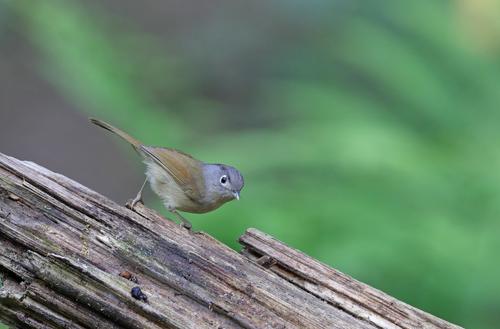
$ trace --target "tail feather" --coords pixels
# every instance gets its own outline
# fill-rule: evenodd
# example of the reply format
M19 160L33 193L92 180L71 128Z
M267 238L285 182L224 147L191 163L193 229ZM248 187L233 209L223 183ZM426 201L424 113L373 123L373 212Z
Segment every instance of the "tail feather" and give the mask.
M92 123L105 129L112 132L131 144L138 152L142 143L123 131L105 122L98 119L93 118L89 118L89 119Z

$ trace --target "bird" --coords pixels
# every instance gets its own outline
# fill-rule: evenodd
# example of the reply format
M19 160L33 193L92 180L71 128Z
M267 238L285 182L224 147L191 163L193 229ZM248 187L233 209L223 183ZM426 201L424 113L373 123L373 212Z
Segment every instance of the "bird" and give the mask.
M243 175L235 168L229 165L203 162L186 153L173 148L148 146L121 130L108 123L95 118L88 118L92 123L113 133L125 140L141 155L146 166L145 174L146 178L135 198L126 204L132 211L138 202L143 203L142 198L143 190L148 181L151 188L162 201L166 209L177 216L181 221L181 225L189 230L193 227L190 221L182 216L178 211L193 213L205 213L215 210L228 201L240 199L240 193L244 185Z

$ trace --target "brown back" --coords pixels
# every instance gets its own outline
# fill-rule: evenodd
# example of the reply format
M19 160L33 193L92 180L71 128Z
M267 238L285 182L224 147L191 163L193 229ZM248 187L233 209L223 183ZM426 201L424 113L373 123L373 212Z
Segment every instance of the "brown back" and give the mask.
M203 172L203 163L189 155L180 151L171 148L153 147L141 145L140 150L144 155L149 157L161 166L175 181L179 185L189 198L196 202L200 202L203 199L205 191L205 182Z

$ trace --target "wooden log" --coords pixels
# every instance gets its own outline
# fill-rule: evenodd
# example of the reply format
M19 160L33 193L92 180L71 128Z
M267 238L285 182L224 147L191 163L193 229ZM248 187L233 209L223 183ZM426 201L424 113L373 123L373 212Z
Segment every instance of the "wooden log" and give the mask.
M30 162L20 161L0 153L0 320L16 327L33 328L364 328L459 328L411 307L354 280L290 248L259 231L251 229L240 239L246 248L241 255L204 233L191 232L141 205L132 211L67 178Z
M458 327L398 300L378 290L360 282L341 272L331 268L324 264L288 246L268 235L255 229L248 229L246 233L240 237L240 241L245 247L242 253L251 259L260 260L264 259L272 264L270 270L304 290L358 318L366 321L379 328L403 328L407 329L420 328L431 329L446 328L453 329Z

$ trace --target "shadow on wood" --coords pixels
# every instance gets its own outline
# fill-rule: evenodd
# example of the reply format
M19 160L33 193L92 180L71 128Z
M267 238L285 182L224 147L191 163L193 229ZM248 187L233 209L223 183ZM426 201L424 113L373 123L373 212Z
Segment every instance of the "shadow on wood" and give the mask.
M313 259L254 229L250 229L239 239L245 247L241 255L203 233L192 233L141 205L134 212L117 204L73 181L30 162L25 162L0 154L0 321L25 328L288 328L460 328L403 303L375 289L361 283Z

